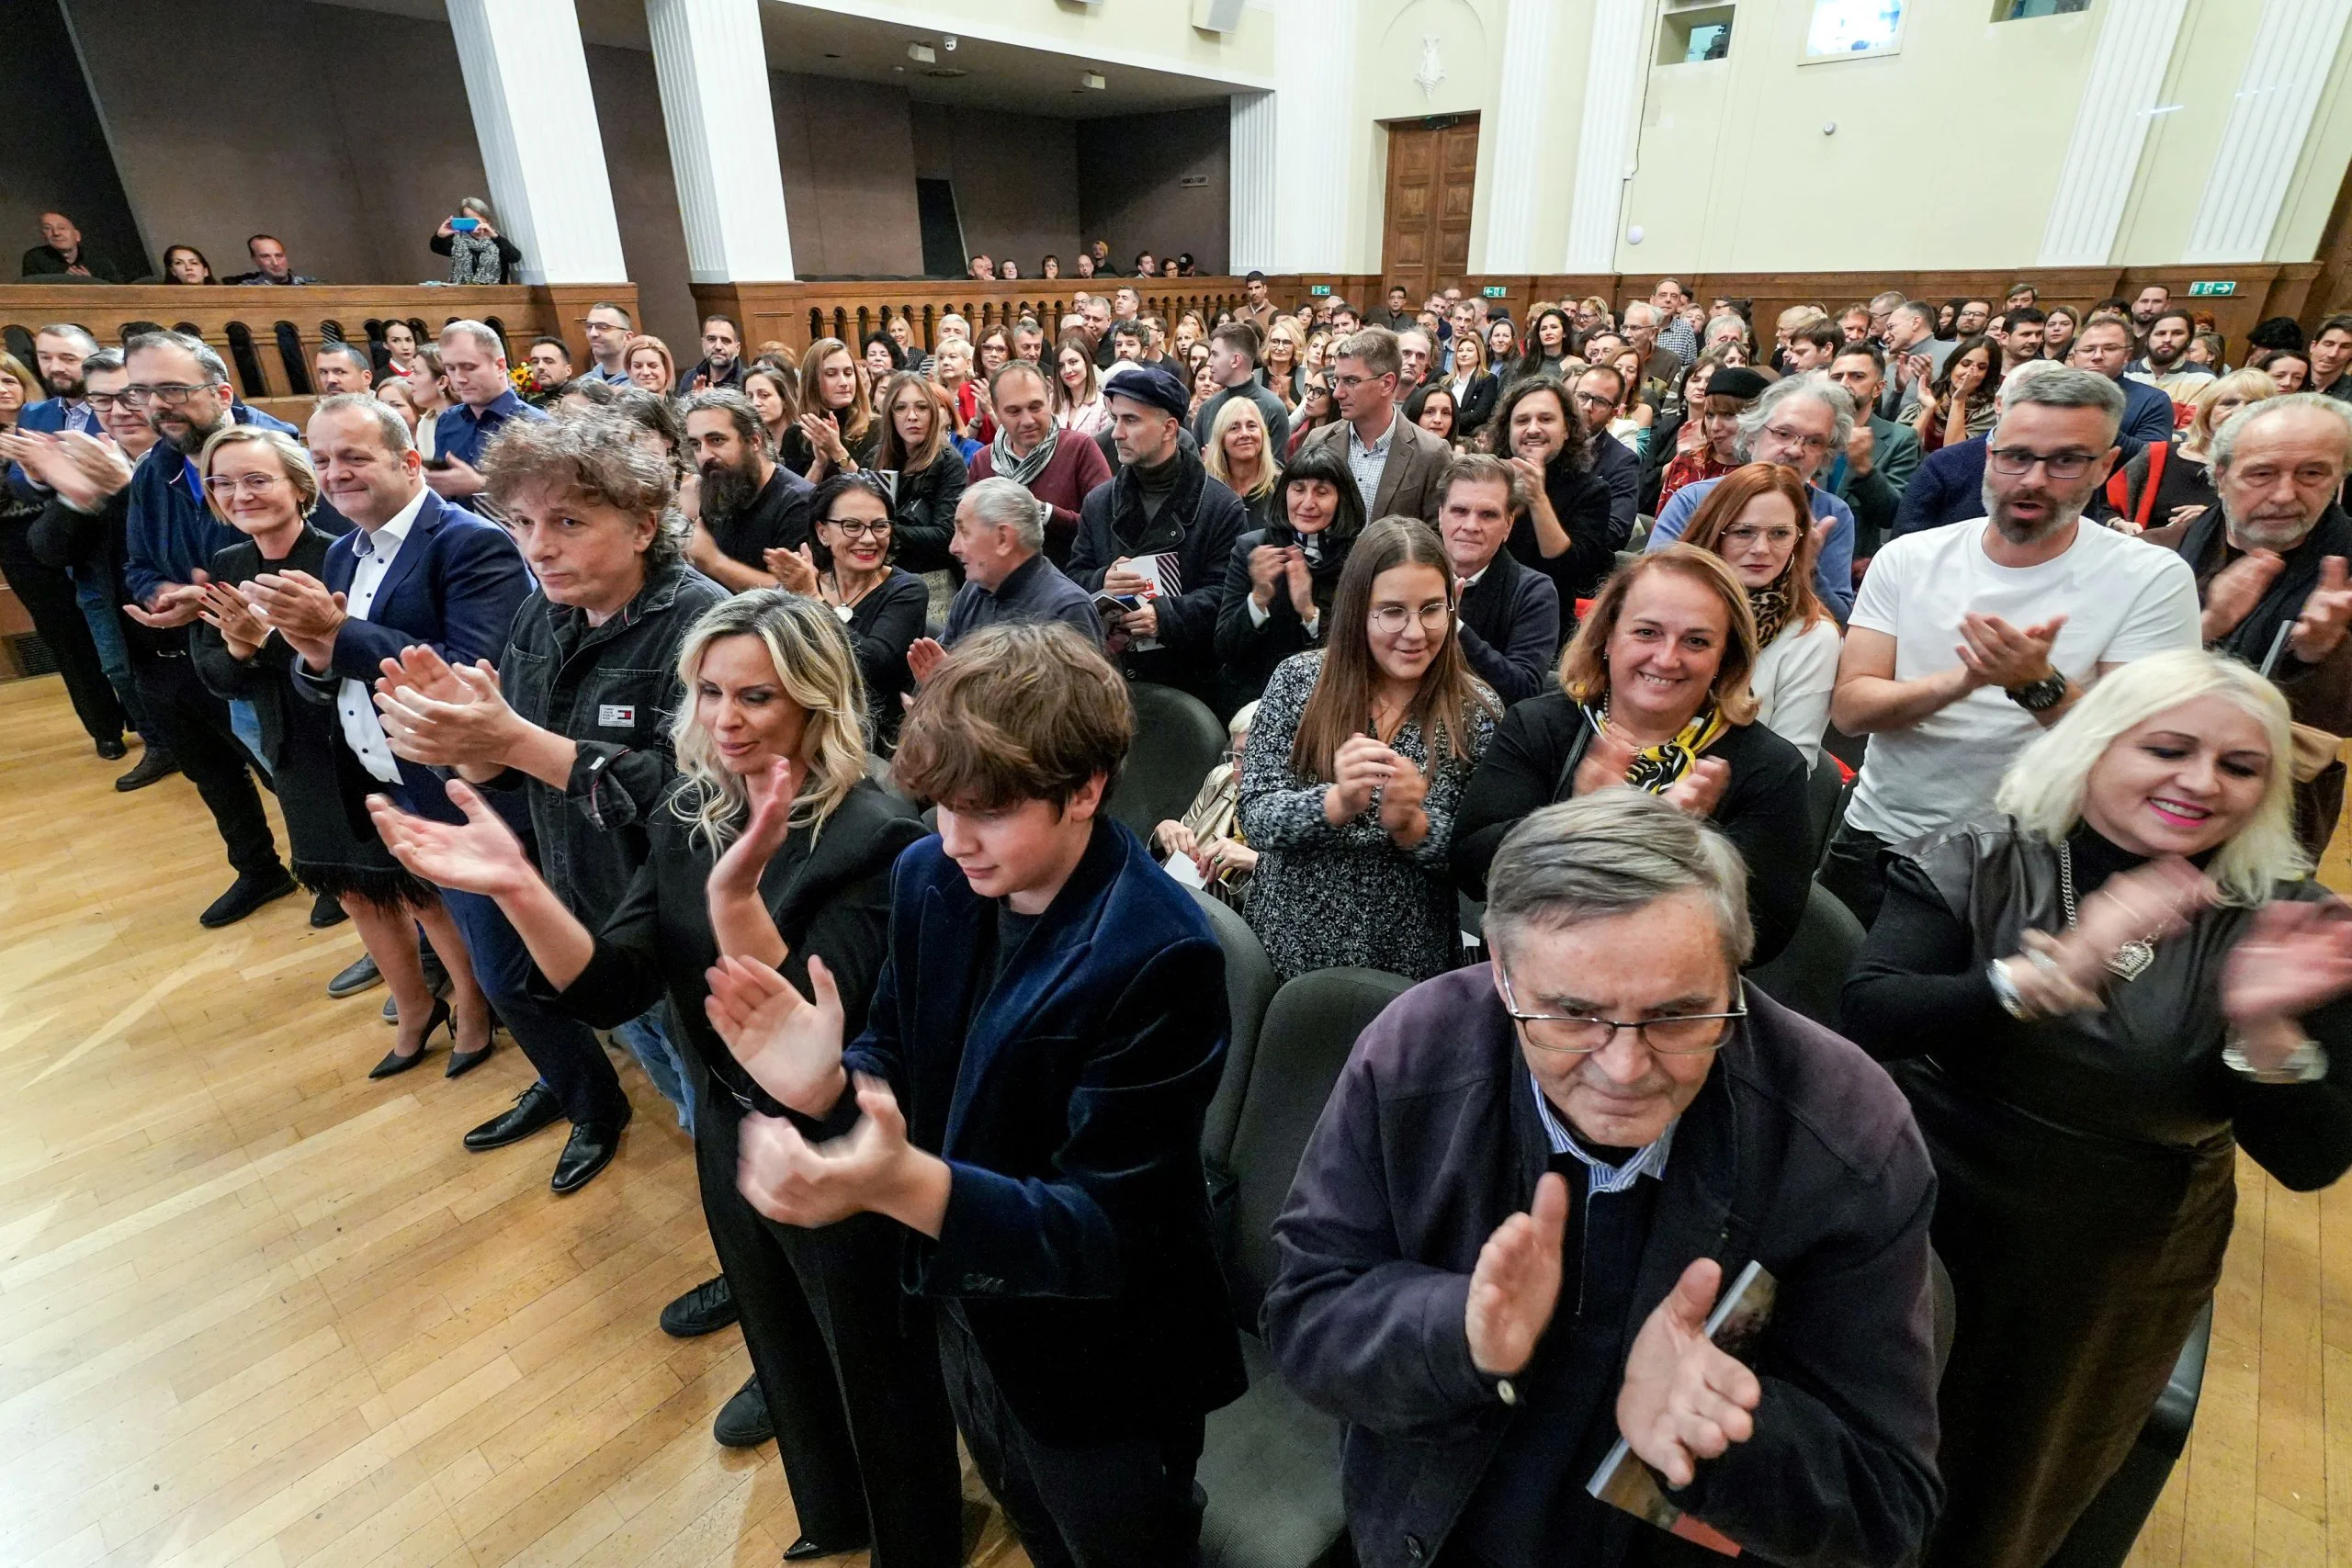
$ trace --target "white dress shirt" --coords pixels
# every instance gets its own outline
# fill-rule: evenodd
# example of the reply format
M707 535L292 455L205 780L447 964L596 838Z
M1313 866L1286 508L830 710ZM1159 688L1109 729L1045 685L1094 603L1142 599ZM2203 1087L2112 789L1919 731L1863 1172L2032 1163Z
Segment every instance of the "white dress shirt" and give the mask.
M345 614L352 619L369 620L374 601L421 509L427 491L422 489L397 515L370 534L363 529L354 536L356 564L353 579L346 592ZM372 699L369 682L346 677L338 688L337 705L344 739L371 776L388 784L399 784L401 776Z

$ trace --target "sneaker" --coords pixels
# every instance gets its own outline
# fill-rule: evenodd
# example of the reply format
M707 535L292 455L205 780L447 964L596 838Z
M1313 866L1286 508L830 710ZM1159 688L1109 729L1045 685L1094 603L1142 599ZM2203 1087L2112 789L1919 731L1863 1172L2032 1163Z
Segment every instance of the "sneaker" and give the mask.
M723 1446L739 1449L752 1448L775 1438L775 1427L756 1372L725 1404L714 1421L714 1438Z
M381 976L373 956L364 953L359 958L337 973L327 984L326 994L332 998L339 999L352 996L380 984Z
M718 1331L737 1322L739 1315L728 1281L723 1273L693 1288L666 1305L660 1315L660 1326L664 1333L676 1338L692 1338Z
M267 903L298 891L298 885L281 865L262 873L242 873L230 888L201 913L198 923L208 929L217 929L240 921Z
M129 793L147 786L179 772L179 768L168 750L159 746L147 746L139 762L131 770L114 780L114 788L119 792Z

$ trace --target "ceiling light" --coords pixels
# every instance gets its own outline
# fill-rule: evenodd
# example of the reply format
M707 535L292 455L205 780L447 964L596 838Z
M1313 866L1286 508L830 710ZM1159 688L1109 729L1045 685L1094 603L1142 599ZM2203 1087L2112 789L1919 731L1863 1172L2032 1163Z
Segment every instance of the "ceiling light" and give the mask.
M1082 88L1092 90L1106 90L1107 85L1105 77L1099 73L1089 72L1082 73L1080 80Z
M936 63L937 53L930 45L919 42L910 42L907 48L908 58L915 62L927 65Z

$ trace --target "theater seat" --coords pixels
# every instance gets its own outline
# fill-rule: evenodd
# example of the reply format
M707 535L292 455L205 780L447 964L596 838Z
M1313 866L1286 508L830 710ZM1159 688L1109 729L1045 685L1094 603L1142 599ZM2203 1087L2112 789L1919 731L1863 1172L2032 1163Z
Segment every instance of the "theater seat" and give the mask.
M1839 999L1845 979L1859 955L1865 931L1852 913L1816 881L1810 886L1805 908L1788 946L1770 961L1747 971L1747 978L1776 1001L1827 1028L1838 1029Z
M1159 821L1181 817L1191 805L1204 780L1222 757L1229 739L1226 727L1210 708L1191 694L1170 687L1136 682L1130 688L1136 710L1136 737L1106 807L1108 814L1141 837L1147 837Z
M1810 863L1819 866L1845 800L1846 780L1838 760L1825 749L1820 752L1807 783L1807 810L1813 835Z
M2211 1330L2212 1308L2210 1301L2195 1320L2171 1375L2131 1452L2082 1516L2045 1568L2121 1568L2187 1442L2197 1410Z
M1351 1561L1339 1475L1340 1423L1301 1400L1280 1378L1256 1329L1259 1310L1278 1262L1271 1225L1287 1199L1302 1154L1359 1033L1410 982L1380 971L1345 968L1312 972L1283 986L1267 1011L1242 1094L1227 1166L1212 1177L1218 1183L1227 1274L1250 1385L1239 1401L1209 1415L1198 1477L1208 1497L1201 1540L1203 1568L1333 1568Z
M1207 1111L1201 1147L1204 1166L1215 1171L1227 1168L1243 1093L1255 1055L1261 1024L1279 983L1259 940L1238 911L1198 888L1191 891L1215 931L1225 957L1227 992L1231 1021L1227 1052L1217 1089Z

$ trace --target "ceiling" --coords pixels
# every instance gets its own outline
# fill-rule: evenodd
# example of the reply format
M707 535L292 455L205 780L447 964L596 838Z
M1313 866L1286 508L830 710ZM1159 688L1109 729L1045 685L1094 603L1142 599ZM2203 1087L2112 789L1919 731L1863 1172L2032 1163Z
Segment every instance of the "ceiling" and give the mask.
M787 0L763 0L761 16L768 65L774 71L870 82L903 90L917 101L1080 119L1224 103L1233 87L1212 79L1106 63L1078 55L959 37L956 50L945 50L944 35ZM643 0L575 0L582 33L587 43L650 52ZM323 0L327 3L446 22L446 0ZM908 48L915 42L932 47L937 59L928 65L909 59ZM1089 71L1105 79L1103 89L1087 89L1080 80Z

